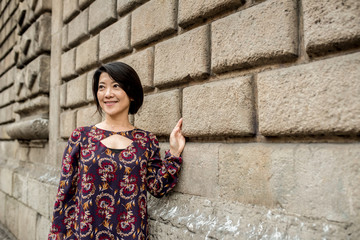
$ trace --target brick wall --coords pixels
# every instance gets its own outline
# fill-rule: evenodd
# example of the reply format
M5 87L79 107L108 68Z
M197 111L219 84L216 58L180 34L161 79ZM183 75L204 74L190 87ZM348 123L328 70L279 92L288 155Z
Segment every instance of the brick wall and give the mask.
M131 119L136 126L154 132L162 142L162 150L168 147L167 140L172 128L180 117L184 118L183 130L188 139L183 155L184 161L180 181L174 192L163 199L150 198L149 207L152 239L360 239L360 174L358 170L360 162L359 134L360 130L360 2L356 0L337 1L285 0L70 0L60 1L0 0L0 220L20 239L45 239L57 186L61 156L67 139L74 128L99 122L91 91L92 73L102 63L119 60L129 64L139 73L145 92L144 106ZM17 126L33 130L36 119L48 119L46 140L33 137L34 133L29 130L19 134ZM34 81L34 87L26 88Z

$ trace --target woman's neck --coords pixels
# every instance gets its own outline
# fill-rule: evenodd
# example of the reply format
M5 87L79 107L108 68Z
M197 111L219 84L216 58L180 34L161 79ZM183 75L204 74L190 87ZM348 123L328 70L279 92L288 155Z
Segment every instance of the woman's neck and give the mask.
M98 126L104 129L114 131L121 131L130 130L134 128L134 127L129 121L128 116L120 118L114 118L110 116L106 115L105 120L102 122L98 124Z

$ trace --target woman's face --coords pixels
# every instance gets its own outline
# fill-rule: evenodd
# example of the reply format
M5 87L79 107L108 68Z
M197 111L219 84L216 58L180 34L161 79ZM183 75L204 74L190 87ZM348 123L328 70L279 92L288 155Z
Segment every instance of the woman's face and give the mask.
M110 116L114 116L123 114L127 115L129 110L130 104L130 99L124 90L120 86L119 84L110 77L108 73L104 72L99 76L99 81L97 95L98 100L101 107L105 114Z

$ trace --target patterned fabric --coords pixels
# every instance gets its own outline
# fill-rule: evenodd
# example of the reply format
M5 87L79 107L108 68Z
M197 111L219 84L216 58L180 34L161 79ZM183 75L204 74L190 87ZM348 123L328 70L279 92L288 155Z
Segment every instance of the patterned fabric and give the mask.
M159 144L154 134L138 129L121 132L115 132L99 129L94 126L77 128L72 134L65 150L62 165L61 177L55 204L51 230L48 239L89 239L104 240L110 239L114 240L121 239L148 239L147 204L146 190L156 197L160 197L167 193L176 185L182 160L180 157L176 157L167 152L164 160L160 159ZM117 133L134 141L121 152L112 151L99 141Z

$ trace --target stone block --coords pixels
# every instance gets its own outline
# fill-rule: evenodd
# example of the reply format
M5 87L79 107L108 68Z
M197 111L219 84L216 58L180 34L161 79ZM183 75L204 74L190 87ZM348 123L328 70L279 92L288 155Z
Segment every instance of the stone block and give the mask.
M98 63L99 43L99 37L98 35L94 37L93 37L80 45L76 50L76 71L80 72L81 71L85 71L93 67Z
M0 123L6 123L11 122L15 120L15 117L13 111L13 105L8 105L8 106L1 108L0 109Z
M116 0L109 0L105 1L101 0L97 0L91 4L89 8L90 8L89 13L89 30L92 34L93 33L98 30L109 25L117 20L116 7Z
M68 41L68 25L64 25L62 29L62 30L61 34L62 32L61 46L62 46L61 48L64 52L68 50L69 50L70 46L69 48Z
M52 35L56 33L58 33L62 31L63 23L63 1L59 1L53 0L55 1L50 1L48 2L52 2L52 24L51 31Z
M59 141L57 144L57 152L58 156L57 154L56 159L57 160L55 165L54 166L58 169L60 170L61 168L62 160L65 149L67 145L67 142L65 141ZM59 183L59 179L60 175L59 173L57 184ZM54 200L53 203L55 202L55 198L52 200ZM53 207L53 205L50 205L50 207ZM55 197L56 193L54 196Z
M62 107L66 107L66 103L67 87L67 83L63 83L60 87L60 106Z
M19 229L19 202L9 196L6 196L6 202L5 217L5 224L11 232L15 237L18 237Z
M67 40L70 47L77 45L79 42L85 39L89 36L88 31L88 27L89 11L90 10L86 9L83 11L72 20L68 25L68 36Z
M49 97L47 96L39 95L39 96L29 99L24 102L19 102L14 105L13 111L18 114L19 114L21 118L30 115L35 112L38 114L47 114L49 111Z
M5 217L6 209L6 196L7 196L4 192L0 191L0 223L4 225L6 220L6 215Z
M61 113L60 116L60 136L63 138L68 138L76 127L75 122L76 124L76 110L74 111L66 111Z
M141 81L143 89L146 90L153 88L153 80L154 58L154 48L151 47L144 50L128 56L124 58L119 59L119 61L123 62L131 66L137 73Z
M73 77L76 76L75 65L75 52L76 48L73 48L61 55L61 75L63 79L68 79Z
M215 198L219 197L219 175L218 171L219 151L219 144L214 143L187 143L182 156L184 160L182 166L179 181L175 190L182 193L210 198Z
M135 126L142 129L150 131L159 136L169 135L179 119L180 119L180 94L178 89L174 90L145 96L143 105L139 111L135 116Z
M0 128L0 140L10 140L10 137L7 133L6 129L6 125L4 126L5 125L1 125Z
M49 218L49 206L48 189L47 185L38 181L34 179L29 178L28 185L28 206L29 206L39 213L45 217Z
M103 61L115 56L131 51L130 40L130 14L100 32L100 38L99 43L100 47L99 52L99 57L101 61Z
M209 75L210 63L209 61L210 57L209 46L210 42L209 35L209 26L203 26L190 31L164 42L160 43L155 46L154 80L154 84L157 86L162 85L167 85L183 81L187 81L191 79L196 79L203 78Z
M135 8L135 7L140 5L148 1L149 0L117 0L117 13L118 11L119 15L123 15Z
M270 0L253 7L246 9L219 20L212 23L211 39L212 39L211 49L212 59L211 57L212 69L216 72L222 72L229 71L234 69L247 68L260 65L290 61L294 59L297 55L297 43L298 39L297 28L297 14L296 3L291 0Z
M50 52L51 46L51 13L44 13L37 19L35 23L30 26L19 39L19 46L17 66L22 67L33 59L37 57L38 55Z
M0 62L0 74L2 74L4 73L11 68L16 64L15 57L15 50L11 50Z
M43 139L48 139L49 132L48 125L49 121L48 118L35 117L35 118L24 120L18 121L8 126L7 131L7 132L12 139L30 140Z
M14 172L13 177L12 192L12 196L18 200L19 201L25 204L27 203L27 177L22 173Z
M4 157L11 160L16 159L16 154L18 150L18 142L12 141L0 141L0 151ZM5 126L7 126L6 124Z
M255 133L254 124L254 99L252 87L252 81L251 77L242 77L233 79L218 81L184 88L183 93L183 116L184 120L183 127L185 136L207 136L211 135L224 136L248 136Z
M12 195L13 177L13 172L12 170L5 167L5 166L0 168L0 180L1 178L0 185L0 190L9 195Z
M76 127L80 127L85 126L94 125L100 122L101 122L101 117L98 113L95 105L92 106L83 108L77 110L77 115L76 119L77 119L76 123Z
M37 219L36 224L36 235L35 240L41 240L46 239L48 238L49 230L51 226L51 224L50 220L40 215Z
M46 163L46 157L43 156L47 156L47 155L49 152L49 145L45 143L43 147L34 147L30 148L29 153L29 158L30 162L37 164L42 165Z
M260 145L243 143L245 144L224 144L219 147L219 178L220 198L232 201L238 201L245 204L249 204L262 205L270 207L274 206L275 204L270 183L268 180L271 176L270 168L271 164L270 151L266 148L264 148Z
M58 188L60 172L55 176L52 177L55 179L56 179L56 185L48 185L49 193L49 206L50 220L53 215L54 207L58 190ZM59 165L59 172L61 169L61 162ZM63 149L64 151L65 147L65 145ZM60 160L62 160L61 158Z
M35 239L36 227L37 214L33 209L29 208L22 204L19 204L19 214L18 221L19 226L18 239L27 240L33 240Z
M79 0L79 3L80 9L83 9L89 6L94 0Z
M263 72L258 75L258 81L257 85L258 93L259 130L262 135L270 136L285 135L303 135L326 134L351 134L358 133L360 129L360 97L360 83L358 80L360 76L360 53L355 53L301 65L271 71Z
M360 2L356 0L341 1L331 0L325 2L321 1L314 1L306 0L302 2L304 25L304 40L307 53L311 56L323 55L332 52L360 46Z
M80 10L79 7L79 0L64 0L63 3L63 22L65 23L69 22L72 18L78 14Z
M178 21L180 26L185 27L191 24L195 23L212 16L220 12L227 10L234 9L244 3L239 0L216 0L200 1L184 0L180 0L179 3Z
M131 45L136 46L143 45L155 40L166 35L173 33L177 30L176 21L177 6L176 5L177 1L173 0L164 1L162 0L154 0L148 2L136 9L132 13L131 34Z
M93 71L89 71L87 74L86 91L86 99L88 102L92 102L94 101L93 90L92 92L93 77L95 70L91 70Z
M66 94L67 92L66 101L66 105L67 107L71 107L79 105L86 103L86 87L87 75L83 74L81 75L75 79L68 82L67 83L67 87Z

